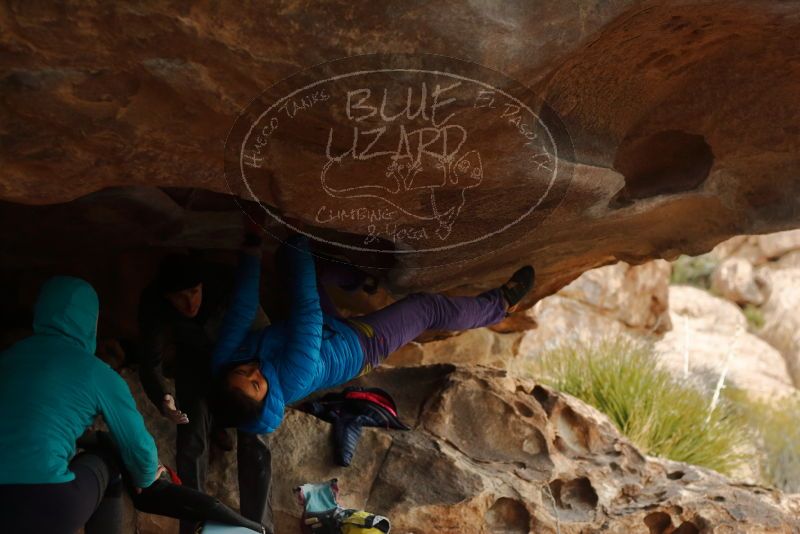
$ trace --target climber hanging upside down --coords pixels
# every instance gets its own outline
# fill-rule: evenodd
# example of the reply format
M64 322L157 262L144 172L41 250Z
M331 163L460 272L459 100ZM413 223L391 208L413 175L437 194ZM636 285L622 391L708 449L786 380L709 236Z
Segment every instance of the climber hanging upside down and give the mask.
M390 354L430 329L465 330L495 324L532 289L535 273L531 266L522 267L502 286L473 297L450 297L437 294L415 293L378 311L363 316L347 319L339 318L324 291L319 291L317 274L307 238L295 235L278 249L277 260L284 268L291 297L289 318L258 331L251 331L250 327L259 305L260 237L252 232L246 236L232 300L224 319L213 357L217 415L229 425L254 433L271 433L281 424L285 406L301 399L318 390L329 388L348 381L375 368ZM335 268L320 269L320 281L334 281L347 290L361 288L366 276L353 268Z

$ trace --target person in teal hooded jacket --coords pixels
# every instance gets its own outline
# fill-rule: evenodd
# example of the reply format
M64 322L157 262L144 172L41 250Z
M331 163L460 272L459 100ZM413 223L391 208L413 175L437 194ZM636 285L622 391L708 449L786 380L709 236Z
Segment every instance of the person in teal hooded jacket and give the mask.
M73 462L76 455L76 442L100 413L104 418L133 484L140 488L148 487L155 481L159 467L156 445L146 429L127 385L119 374L94 355L99 307L98 297L91 285L78 278L59 276L50 279L42 287L34 311L33 335L18 342L0 354L0 488L17 492L22 488L42 487L43 495L54 496L59 503L40 502L40 516L48 518L60 527L75 526L64 523L86 521L90 517L55 517L62 511L68 516L77 510L91 514L103 492L93 488L93 503L86 503L81 489L92 485L84 480L76 480ZM10 520L5 513L2 521L6 523ZM88 471L78 469L83 476ZM101 479L98 484L111 482Z
M344 383L377 367L388 355L430 329L459 331L495 324L504 318L511 307L520 302L533 286L535 273L531 266L525 266L515 272L507 284L472 297L451 297L439 294L414 293L380 310L360 317L344 319L338 316L324 291L318 291L317 274L307 238L298 234L290 238L279 248L290 294L290 313L286 321L279 321L260 331L250 331L259 303L260 261L260 238L251 234L246 239L231 302L224 318L212 359L212 370L216 378L216 410L219 417L229 425L254 433L269 433L277 429L283 419L285 406L298 401L316 391Z
M17 534L73 534L84 526L86 534L113 534L122 531L122 486L130 487L134 506L141 511L197 522L210 520L263 533L269 530L241 516L214 498L194 489L171 483L158 461L156 444L146 429L127 384L120 375L95 356L99 304L96 292L87 282L76 278L59 276L50 279L42 287L34 311L33 335L0 352L0 526L2 531ZM102 415L110 431L111 437L99 432L84 434L98 415ZM77 442L81 442L83 452L77 454Z

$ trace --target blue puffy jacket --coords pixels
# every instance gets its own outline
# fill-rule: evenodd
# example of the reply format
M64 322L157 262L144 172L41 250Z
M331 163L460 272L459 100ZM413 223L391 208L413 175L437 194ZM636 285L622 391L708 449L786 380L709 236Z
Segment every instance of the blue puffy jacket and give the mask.
M235 363L259 360L261 371L270 384L260 420L241 428L251 433L270 433L279 426L283 418L285 405L301 399L318 390L335 386L356 377L363 367L364 354L355 330L344 322L321 311L313 258L308 249L308 240L303 237L296 237L287 242L286 253L291 298L290 315L287 321L277 322L262 330L253 333L249 329L256 315L259 303L260 258L244 254L240 262L233 297L223 322L213 356L213 371L217 373Z
M95 290L85 281L69 277L54 277L44 284L35 307L34 334L0 353L0 484L40 484L69 482L76 477L67 467L76 451L76 441L93 422L96 415L102 414L134 483L140 487L147 487L154 481L158 465L157 450L153 439L147 431L127 385L117 373L94 355L99 304Z

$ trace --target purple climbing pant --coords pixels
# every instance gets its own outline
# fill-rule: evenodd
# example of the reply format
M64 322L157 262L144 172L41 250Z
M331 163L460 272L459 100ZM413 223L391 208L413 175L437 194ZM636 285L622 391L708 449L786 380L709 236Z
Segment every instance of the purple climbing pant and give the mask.
M503 319L506 314L502 293L498 288L473 297L450 297L438 294L420 293L412 294L378 311L348 320L359 334L365 356L364 373L378 366L388 355L413 340L427 330L466 330L495 324Z
M473 297L450 297L438 294L414 293L378 311L344 320L358 333L365 356L363 374L377 367L388 355L413 340L427 330L466 330L496 324L506 316L505 303L500 289L493 289ZM358 277L364 275L343 264L327 263L318 270L320 282L335 283L344 288L358 287ZM318 284L323 312L339 316L321 284Z

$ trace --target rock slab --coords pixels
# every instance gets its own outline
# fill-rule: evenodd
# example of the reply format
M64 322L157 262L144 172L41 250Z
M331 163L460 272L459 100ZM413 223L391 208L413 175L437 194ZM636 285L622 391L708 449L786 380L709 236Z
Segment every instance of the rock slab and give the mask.
M406 368L382 368L359 380L359 384L383 387L394 394L402 418L413 428L408 432L367 429L358 447L353 467L343 468L334 466L329 425L301 412L290 410L283 425L270 437L274 466L274 506L277 533L299 534L300 507L291 490L299 484L339 478L342 504L386 515L393 522L393 531L402 534L427 534L434 530L448 534L529 533L648 532L663 534L674 532L791 534L800 531L800 501L767 489L734 482L713 472L683 464L645 457L600 413L573 398L529 381L517 379L500 370L471 366L436 365ZM218 494L235 497L234 465L226 459L214 475ZM174 524L151 516L138 521L141 534L174 532ZM152 426L162 447L171 437L160 426ZM156 423L148 413L148 425Z

